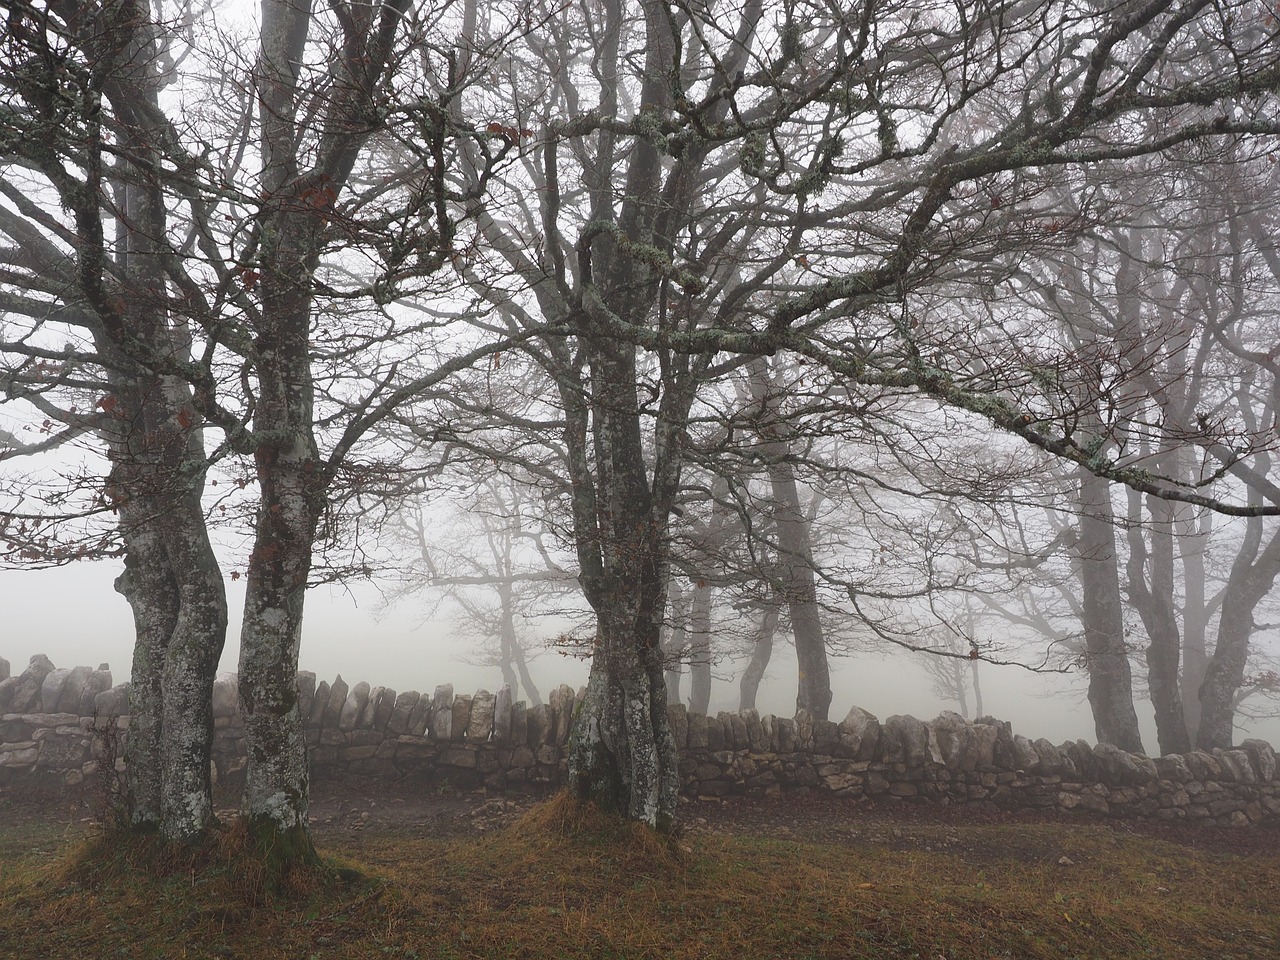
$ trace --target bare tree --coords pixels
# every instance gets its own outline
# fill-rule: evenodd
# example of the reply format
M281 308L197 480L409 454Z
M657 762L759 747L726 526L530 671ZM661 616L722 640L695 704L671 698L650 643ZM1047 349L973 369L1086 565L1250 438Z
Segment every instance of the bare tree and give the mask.
M1115 162L1234 132L1274 132L1269 102L1234 99L1273 84L1274 44L1264 28L1205 5L1174 9L1157 2L1119 12L1001 5L957 21L951 8L888 3L841 11L817 5L787 5L774 24L761 3L733 9L649 2L537 8L540 25L509 63L509 129L547 131L523 145L524 164L478 214L491 262L468 273L481 295L505 305L513 330L544 322L568 336L544 340L536 352L556 382L565 428L581 583L599 622L591 679L575 731L570 767L574 789L630 816L661 825L671 817L676 777L664 706L660 636L668 577L670 516L678 504L689 426L700 390L751 356L787 351L814 360L860 389L912 392L973 413L1096 476L1244 514L1256 509L1223 502L1099 453L1100 447L1041 401L1045 358L1029 351L1005 374L1016 345L996 343L932 304L989 291L1012 271L1014 258L1065 246L1081 228L1079 207L1061 200L1079 166ZM1228 47L1240 54L1225 86L1219 56Z

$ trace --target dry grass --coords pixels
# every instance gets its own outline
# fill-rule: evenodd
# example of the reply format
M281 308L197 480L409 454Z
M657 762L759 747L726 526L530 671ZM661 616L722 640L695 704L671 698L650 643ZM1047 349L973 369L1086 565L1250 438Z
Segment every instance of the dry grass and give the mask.
M1089 825L1027 824L965 828L954 850L895 850L865 843L830 846L724 837L661 838L558 797L508 828L480 838L425 840L373 834L354 836L335 852L350 858L272 884L255 872L243 835L232 828L203 850L177 856L147 841L104 847L103 840L67 850L54 863L39 857L8 864L0 879L0 956L17 958L206 957L275 958L699 958L908 958L966 960L994 958L1273 958L1280 955L1280 864L1271 858L1214 855Z

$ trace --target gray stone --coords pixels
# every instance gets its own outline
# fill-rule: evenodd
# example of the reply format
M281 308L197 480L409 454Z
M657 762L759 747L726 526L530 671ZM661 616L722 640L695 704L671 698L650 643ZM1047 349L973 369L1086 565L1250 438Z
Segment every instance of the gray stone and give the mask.
M725 726L720 716L707 716L706 721L706 729L707 749L711 752L720 752L726 748Z
M421 698L419 693L415 691L405 691L397 696L390 716L386 728L388 734L397 736L406 734L409 730L409 724L414 708Z
M528 736L528 744L535 752L539 751L542 747L551 745L554 729L553 721L549 706L545 702L534 706L528 712L527 718Z
M6 659L0 656L0 681L6 680L10 677L11 667L10 662Z
M792 719L783 717L774 717L775 740L777 745L776 749L780 753L792 753L796 751L797 745L795 730L795 725Z
M296 686L298 697L298 706L300 715L304 721L309 718L312 704L314 699L316 688L316 674L311 671L298 671L296 678Z
M355 725L357 729L375 729L375 712L378 698L383 694L385 688L381 685L375 686L371 685L366 702L361 709Z
M51 661L44 654L37 654L31 658L28 668L11 685L7 694L8 703L0 703L0 712L24 713L35 712L40 704L42 687L46 678L55 668ZM11 678L0 683L8 685L16 678Z
M432 700L432 705L430 726L432 735L436 740L441 742L451 740L453 735L453 706L454 694L452 684L443 684L436 687Z
M1223 769L1224 776L1228 775L1231 780L1243 784L1253 784L1259 782L1250 757L1246 751L1238 749L1222 751L1217 757Z
M1040 758L1029 738L1018 735L1014 735L1011 750L1015 769L1029 773L1034 772L1040 768Z
M843 754L859 761L870 761L876 758L881 738L881 726L875 715L855 705L837 727Z
M1246 739L1241 743L1241 747L1248 755L1253 765L1258 780L1264 783L1269 783L1275 780L1277 775L1277 762L1276 755L1270 744L1265 741L1257 739Z
M1092 754L1098 765L1099 779L1108 784L1119 786L1136 784L1148 779L1136 763L1133 755L1111 744L1102 743L1093 748Z
M18 685L18 678L14 677L8 677L0 680L0 716L10 712L10 703L13 697L14 692Z
M318 730L321 726L330 694L330 688L327 681L321 681L316 688L308 714L305 720L305 725L310 728Z
M330 688L329 698L324 711L322 725L325 730L337 730L344 706L345 706L349 691L348 685L339 674Z
M756 753L767 753L771 748L768 736L764 729L763 724L757 711L753 709L746 709L742 714L746 728L749 749Z
M734 750L745 750L750 748L745 718L739 713L734 713L727 718L730 734L730 742Z
M1064 770L1064 759L1060 750L1045 738L1037 738L1032 744L1035 751L1039 758L1040 772L1046 775L1058 775Z
M1216 757L1209 753L1197 750L1185 755L1185 760L1195 779L1203 781L1218 779L1221 775L1221 767Z
M101 720L105 721L111 718L119 718L127 715L129 711L129 701L131 685L129 680L99 694L95 698L95 713Z
M235 676L216 679L213 686L212 697L212 705L215 718L222 717L232 717L238 714L238 682Z
M688 723L687 746L690 751L699 751L708 749L709 743L708 723L705 715L698 713L687 713Z
M958 714L950 711L945 711L928 725L935 736L942 762L952 771L975 771L993 766L995 745L999 731L996 726L985 724L971 724Z
M454 697L452 708L451 728L450 739L454 741L460 741L465 738L472 710L472 696L460 694Z
M494 703L494 714L493 725L495 741L501 744L509 744L511 740L512 691L509 685L504 684L496 693Z
M409 717L406 734L425 737L429 736L429 727L431 722L433 706L432 698L422 693L418 698Z
M113 684L110 670L101 668L92 671L87 679L81 695L80 703L75 711L82 717L88 717L93 716L96 708L96 699L99 694L111 688Z
M938 749L936 737L925 723L909 715L896 715L888 717L882 726L882 760L886 763L901 763L911 770L923 770L931 764L942 764L942 758Z
M803 751L813 750L814 736L814 719L812 714L808 709L801 708L796 711L793 721L796 749Z
M529 742L528 737L528 709L525 701L517 701L512 704L511 713L511 726L510 743L517 748L527 746Z
M58 706L63 689L71 672L69 668L57 668L48 672L43 679L35 712L54 713L60 712Z
M838 726L835 722L819 718L814 720L813 727L813 749L815 753L826 756L833 756L837 753L840 744Z
M337 726L340 731L347 732L356 729L360 718L368 704L371 690L369 684L364 681L359 681L351 688L340 712Z
M467 740L476 743L483 743L488 741L493 732L496 697L484 689L480 689L474 696L471 703L471 709L465 736Z
M60 695L54 708L50 710L47 702L45 706L46 712L65 713L72 713L80 716L79 710L82 697L92 671L88 666L76 666L70 670L63 685Z
M567 685L563 684L550 693L549 702L554 722L554 744L562 746L568 743L574 717L574 712L577 701L575 692Z
M381 732L385 730L394 710L397 695L395 690L384 687L373 704L373 714L372 729Z
M668 723L678 751L683 751L688 744L689 722L689 717L687 709L683 703L674 703L667 706Z
M1183 756L1175 754L1155 758L1154 765L1161 779L1167 780L1177 783L1186 783L1191 781L1194 777Z

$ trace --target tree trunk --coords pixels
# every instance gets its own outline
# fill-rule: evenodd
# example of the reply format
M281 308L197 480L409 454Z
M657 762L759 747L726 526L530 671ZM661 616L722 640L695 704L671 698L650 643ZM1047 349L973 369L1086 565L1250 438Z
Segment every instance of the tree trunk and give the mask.
M829 666L824 633L819 614L808 520L802 511L789 442L785 438L778 410L778 399L767 363L763 358L751 362L749 379L752 399L762 407L760 434L763 441L761 452L766 459L772 494L770 510L778 541L777 564L779 574L775 592L788 605L798 662L797 710L805 709L817 719L828 719L832 695Z
M669 612L666 630L667 641L664 646L664 677L669 704L679 704L683 702L680 694L681 678L683 672L682 659L688 646L686 619L688 608L688 602L677 582L673 580L669 586L668 597L668 606Z
M689 658L691 687L689 709L693 713L707 714L710 704L712 680L711 663L711 615L713 588L706 580L695 582L693 586L688 635L689 639Z
M1209 660L1207 644L1208 620L1206 584L1205 553L1213 516L1212 512L1206 512L1198 522L1189 518L1179 525L1179 540L1183 570L1184 595L1182 668L1181 691L1184 719L1191 742L1197 742L1201 716L1199 692L1205 678Z
M611 621L602 616L586 695L574 724L569 753L570 787L578 797L666 832L672 825L678 793L677 756L669 725L656 626L618 618Z
M164 717L163 679L166 648L178 618L179 594L158 532L152 527L139 524L134 515L142 505L140 501L120 508L120 522L126 545L124 572L115 580L115 589L126 598L132 610L135 630L129 702L129 729L125 753L126 789L123 812L130 825L141 829L160 829L163 797L162 760ZM98 719L113 722L114 716Z
M781 611L775 604L764 607L760 628L749 661L743 672L740 683L740 711L756 708L758 689L771 658L774 638Z
M296 452L288 461L269 448L258 453L258 476L262 491L254 554L250 559L239 662L241 715L244 723L248 758L242 810L254 835L274 845L281 844L281 854L288 859L313 855L307 831L309 776L296 681L303 611L316 519L305 474Z
M228 612L223 579L207 533L201 499L203 483L195 483L172 499L161 523L171 570L179 571L178 586L179 608L164 660L164 739L161 757L164 784L162 831L169 839L190 843L201 837L214 820L210 764L214 726L212 690L226 635Z
M1093 712L1097 739L1131 752L1142 753L1143 749L1133 700L1131 673L1125 641L1113 518L1109 483L1086 471L1080 470L1080 534L1078 543L1082 594L1082 619L1085 635L1089 683L1088 698Z
M1248 657L1249 642L1254 629L1254 613L1259 602L1267 595L1280 572L1280 530L1274 531L1265 548L1259 553L1265 522L1262 518L1249 518L1245 542L1232 567L1223 598L1216 645L1199 692L1201 718L1196 745L1203 750L1231 748L1234 736L1234 696L1242 684Z
M1154 710L1160 751L1164 755L1189 752L1191 744L1183 715L1179 675L1181 643L1174 592L1173 514L1167 502L1148 497L1147 510L1151 523L1142 525L1141 494L1129 491L1130 508L1128 538L1130 547L1127 569L1128 592L1131 603L1142 618L1149 640L1145 653L1149 692ZM1149 553L1144 530L1152 540Z
M666 605L668 516L678 484L678 467L659 461L651 489L643 452L633 350L622 348L592 355L591 435L595 457L585 456L585 422L574 415L575 399L562 395L569 410L569 462L574 484L575 531L584 593L597 615L597 635L586 696L575 720L569 752L570 790L582 799L664 831L672 826L679 783L677 756L668 722L660 625Z

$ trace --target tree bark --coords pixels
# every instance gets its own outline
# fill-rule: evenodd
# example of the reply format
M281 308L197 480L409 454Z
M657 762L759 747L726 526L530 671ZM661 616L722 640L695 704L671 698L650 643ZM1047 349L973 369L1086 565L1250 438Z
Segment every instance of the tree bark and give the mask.
M681 678L683 672L682 659L688 646L686 619L688 611L688 601L678 583L673 580L668 589L668 623L666 629L667 640L663 648L664 666L664 679L667 690L669 704L683 704L680 692Z
M1168 502L1148 498L1147 511L1151 522L1144 527L1141 514L1141 495L1130 490L1129 557L1127 563L1128 595L1143 621L1149 640L1145 654L1149 691L1155 715L1159 748L1163 755L1190 751L1191 744L1183 714L1179 672L1182 647L1174 594L1173 515ZM1149 553L1144 532L1152 539Z
M707 580L700 580L693 584L688 630L689 644L690 697L689 710L694 713L707 714L710 704L712 682L711 619L713 588Z
M1280 530L1273 531L1264 549L1259 552L1265 522L1261 517L1248 520L1245 544L1233 564L1223 598L1215 648L1199 691L1201 718L1196 745L1203 750L1231 748L1234 737L1234 697L1243 682L1250 639L1254 630L1254 613L1259 602L1267 595L1280 572Z
M1109 482L1081 469L1080 474L1080 533L1078 544L1082 593L1082 613L1089 677L1088 698L1093 712L1097 739L1134 753L1143 752L1132 692L1132 678L1125 641L1113 518Z
M832 695L829 666L824 633L819 614L809 524L802 509L789 444L784 434L774 382L765 359L751 361L749 375L752 398L761 407L760 420L761 452L766 460L772 495L769 507L778 542L777 557L778 581L775 592L788 605L798 664L797 710L805 709L817 719L828 719Z
M777 605L769 605L763 609L761 623L749 662L743 672L740 682L740 711L756 709L758 690L771 657L774 637L780 616L780 611Z
M124 756L126 781L123 813L130 825L144 830L160 828L163 796L162 761L164 718L163 676L166 650L178 618L179 599L176 583L158 532L142 524L131 515L139 511L140 503L122 506L120 522L126 546L124 572L115 580L115 589L130 603L135 631L131 673L128 737ZM99 720L112 723L115 718L107 716Z

